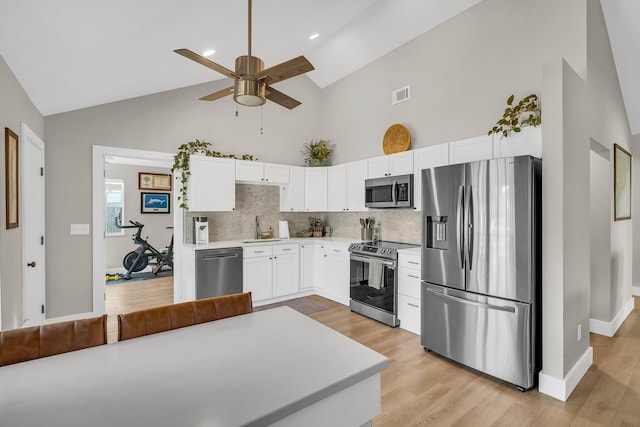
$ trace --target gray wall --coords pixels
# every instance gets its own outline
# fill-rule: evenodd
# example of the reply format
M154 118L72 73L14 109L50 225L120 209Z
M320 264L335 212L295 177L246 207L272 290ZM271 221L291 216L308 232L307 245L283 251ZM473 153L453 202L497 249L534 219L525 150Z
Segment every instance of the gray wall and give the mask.
M305 76L278 83L278 89L303 102L301 106L291 111L272 103L267 103L262 109L262 126L264 130L260 135L261 108L240 108L239 117L235 117L236 106L231 97L214 102L199 101L198 98L227 86L229 82L224 80L46 117L47 141L46 163L48 168L46 194L47 214L46 227L50 242L56 242L56 246L47 245L47 316L54 317L92 311L91 236L68 236L69 223L91 223L91 145L109 146L172 153L183 143L196 139L212 142L218 152L239 154L249 153L264 161L302 165L303 159L300 149L303 143L319 136L317 118L320 114L318 102L318 88ZM66 247L65 253L60 253L55 247ZM74 271L73 280L69 280L68 271Z
M44 141L44 119L28 97L2 57L0 55L0 130L3 143L0 152L0 186L2 193L0 201L0 308L2 329L12 329L20 326L22 322L22 258L22 245L21 228L6 230L5 181L4 127L8 127L21 138L21 122L25 123Z
M170 169L144 166L137 166L107 163L105 167L106 178L120 179L124 181L125 188L124 193L124 217L125 225L129 225L129 219L145 224L141 236L148 239L149 243L161 252L169 243L172 235L172 230L165 228L173 226L173 213L176 206L170 206L171 214L140 213L140 200L142 191L138 187L138 172L165 174L171 174ZM109 269L123 268L122 259L128 253L136 248L131 238L136 229L125 229L125 234L121 236L109 236L105 238L105 266Z

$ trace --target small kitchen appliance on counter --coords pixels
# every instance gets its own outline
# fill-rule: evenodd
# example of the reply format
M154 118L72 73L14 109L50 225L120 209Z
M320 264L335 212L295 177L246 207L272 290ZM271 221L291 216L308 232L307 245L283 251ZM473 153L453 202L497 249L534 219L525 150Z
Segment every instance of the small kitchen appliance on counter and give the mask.
M194 244L199 245L208 245L209 241L208 217L197 216L193 218L194 226Z
M400 322L397 317L397 296L398 274L397 269L398 257L397 250L401 249L419 247L418 245L384 241L373 242L368 241L351 244L349 248L350 256L350 310L374 319L393 327L399 326Z

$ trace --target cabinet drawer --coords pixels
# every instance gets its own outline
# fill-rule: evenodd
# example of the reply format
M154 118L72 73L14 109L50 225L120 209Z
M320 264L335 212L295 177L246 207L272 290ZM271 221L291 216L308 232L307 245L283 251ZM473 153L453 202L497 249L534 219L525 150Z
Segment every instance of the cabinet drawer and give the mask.
M348 257L349 255L348 248L347 246L343 246L324 244L324 250L325 254L330 253L332 253L336 255L340 255Z
M415 270L404 268L399 268L398 273L398 293L402 295L408 296L413 298L420 299L420 274L419 270Z
M398 295L398 317L400 320L400 327L404 329L417 334L420 335L421 329L421 320L420 299L410 297L403 295Z
M243 248L243 257L248 258L266 256L272 256L272 245L260 245L258 246L251 246Z
M299 244L295 243L294 244L290 244L274 245L273 248L273 254L275 255L290 254L297 253L298 251L298 245Z
M421 256L418 254L411 254L399 253L398 258L398 264L400 268L404 267L412 269L420 270L421 266Z

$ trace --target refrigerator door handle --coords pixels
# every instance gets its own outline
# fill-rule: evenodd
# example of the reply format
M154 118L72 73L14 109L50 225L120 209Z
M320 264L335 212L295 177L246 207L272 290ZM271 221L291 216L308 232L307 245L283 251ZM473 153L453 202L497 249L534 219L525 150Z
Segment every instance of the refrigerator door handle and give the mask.
M428 287L427 292L431 293L435 295L443 298L452 300L482 308L507 312L515 313L515 307L509 306L498 306L490 304L473 301L440 292Z
M458 196L456 213L457 223L457 235L456 240L457 246L456 250L457 254L458 262L460 266L460 269L464 269L464 244L463 239L464 227L464 223L462 215L463 210L464 196L464 186L459 186L458 191Z
M466 211L465 216L467 224L466 228L467 230L467 237L466 241L467 249L467 253L468 269L471 270L473 269L473 260L474 238L474 215L472 191L472 186L469 184L466 196Z

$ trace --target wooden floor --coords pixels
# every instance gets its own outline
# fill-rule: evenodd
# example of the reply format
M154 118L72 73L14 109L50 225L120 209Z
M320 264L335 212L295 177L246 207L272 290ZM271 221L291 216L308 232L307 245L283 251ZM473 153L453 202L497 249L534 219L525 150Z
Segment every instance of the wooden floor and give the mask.
M590 334L594 356L594 363L568 400L562 402L533 390L523 393L517 391L515 387L458 365L431 353L426 353L420 345L419 336L398 328L394 329L373 320L351 312L347 307L318 296L310 296L312 300L328 306L328 310L312 313L310 317L388 357L391 365L382 373L382 413L372 422L375 427L392 426L560 426L640 426L640 309L635 308L613 338ZM159 305L172 302L172 283L144 283L128 288L136 282L124 285L122 289L107 287L108 314L144 308L152 304ZM147 302L144 294L156 294ZM640 307L640 298L635 297L636 307ZM129 290L133 296L128 298Z
M107 343L117 342L117 315L119 314L173 303L173 277L163 277L158 279L143 280L114 284L106 286L105 306L107 317Z

